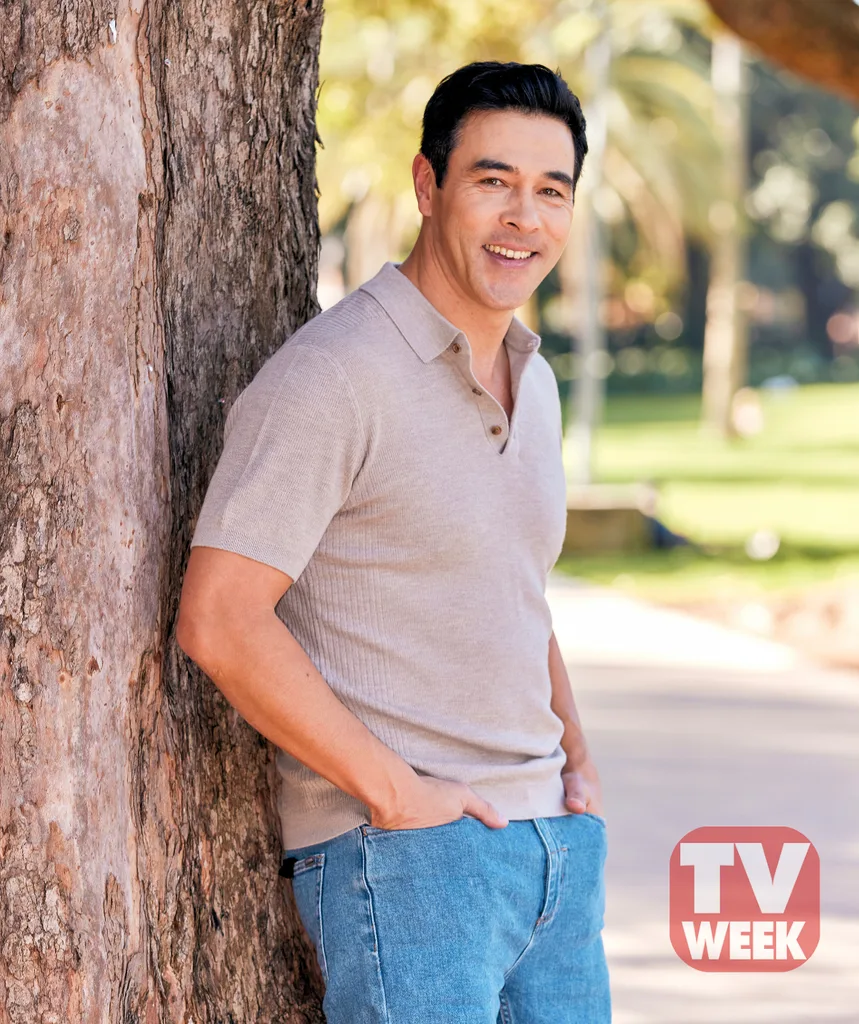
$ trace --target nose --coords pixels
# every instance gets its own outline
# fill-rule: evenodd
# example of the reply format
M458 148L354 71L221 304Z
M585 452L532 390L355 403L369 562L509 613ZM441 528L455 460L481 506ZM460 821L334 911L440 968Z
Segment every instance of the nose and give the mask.
M531 233L539 230L540 223L537 208L534 197L529 190L519 189L511 189L510 194L510 202L504 214L504 225L514 227L524 234Z

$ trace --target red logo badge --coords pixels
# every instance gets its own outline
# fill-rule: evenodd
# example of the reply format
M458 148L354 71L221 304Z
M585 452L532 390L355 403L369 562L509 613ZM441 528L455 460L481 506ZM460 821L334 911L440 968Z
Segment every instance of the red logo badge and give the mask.
M818 945L820 930L820 860L814 845L801 833L788 827L702 827L689 832L676 846L670 859L670 938L678 957L695 969L708 972L782 972L796 969L808 960Z

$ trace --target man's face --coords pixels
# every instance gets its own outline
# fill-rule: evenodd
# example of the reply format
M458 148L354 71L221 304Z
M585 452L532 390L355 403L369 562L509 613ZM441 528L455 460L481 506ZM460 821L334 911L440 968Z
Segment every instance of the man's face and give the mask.
M425 169L428 183L423 197L419 192L420 211L429 218L430 237L445 270L454 277L459 288L484 307L499 310L513 310L524 304L557 262L568 239L573 211L572 184L575 160L574 143L568 125L554 118L509 110L471 112L462 123L460 141L451 152L442 188L436 189L432 172Z

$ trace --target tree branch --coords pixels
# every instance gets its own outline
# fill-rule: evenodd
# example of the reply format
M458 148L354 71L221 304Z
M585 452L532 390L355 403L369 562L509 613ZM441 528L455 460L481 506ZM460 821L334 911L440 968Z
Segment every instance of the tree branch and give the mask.
M731 31L755 47L766 57L795 73L855 101L859 100L859 76L856 71L859 54L859 7L851 0L725 0L708 0L709 6Z

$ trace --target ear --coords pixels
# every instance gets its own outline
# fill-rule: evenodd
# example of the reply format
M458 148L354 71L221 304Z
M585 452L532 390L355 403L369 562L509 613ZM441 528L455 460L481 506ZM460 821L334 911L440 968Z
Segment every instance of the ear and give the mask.
M423 217L428 217L432 215L433 196L436 189L436 183L435 174L429 161L422 153L418 153L413 160L412 172L416 197L419 211Z

